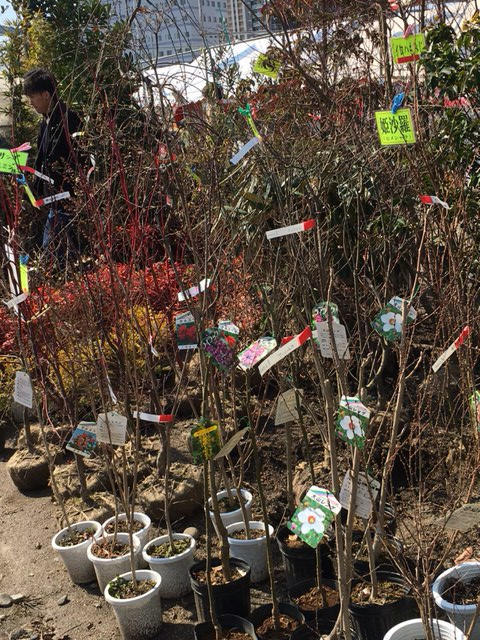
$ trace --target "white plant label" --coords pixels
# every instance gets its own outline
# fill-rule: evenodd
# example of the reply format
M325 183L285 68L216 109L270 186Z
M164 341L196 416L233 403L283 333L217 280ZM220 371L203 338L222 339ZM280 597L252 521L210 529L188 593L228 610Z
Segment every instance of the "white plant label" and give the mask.
M126 438L127 418L115 412L109 412L106 414L102 413L98 415L96 427L97 429L97 441L115 445L124 445Z
M298 392L300 405L301 405L303 394L303 390L290 389L279 395L277 402L275 420L275 424L276 426L290 422L298 421L299 415L297 410L296 395Z
M320 488L314 485L312 485L305 495L307 496L334 513L336 516L341 510L342 506L333 493L324 488Z
M8 309L9 308L16 307L17 305L26 300L28 296L27 295L26 293L21 293L8 301L5 303Z
M198 286L194 286L187 290L179 292L177 295L179 303L186 300L197 296L201 293L205 291L210 285L211 281L210 279L203 279Z
M26 372L22 371L17 371L16 373L14 391L14 401L21 405L31 408L33 407L33 391L30 378Z
M363 473L359 473L358 478L355 511L355 515L364 520L368 520L372 512L373 506L368 486L369 481L372 497L375 499L380 488L379 482ZM345 476L341 487L339 499L342 506L348 510L350 504L350 500L352 488L352 481L350 471L348 471Z
M304 344L312 335L311 329L307 327L300 333L293 337L290 341L283 345L263 361L259 366L259 372L261 376L273 366L295 350Z
M334 353L330 339L329 326L327 322L316 322L317 334L321 355L326 358L334 359ZM339 359L350 359L350 355L345 326L337 323L332 323L332 330Z
M245 144L239 150L230 160L231 163L235 165L255 146L261 141L258 137L254 137Z

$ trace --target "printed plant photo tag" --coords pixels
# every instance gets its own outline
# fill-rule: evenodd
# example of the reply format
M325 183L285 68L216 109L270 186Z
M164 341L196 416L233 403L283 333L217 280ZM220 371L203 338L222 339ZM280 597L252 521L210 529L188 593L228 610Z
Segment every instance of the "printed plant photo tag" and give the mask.
M369 493L375 500L381 485L378 481L364 473L360 472L358 475L357 490L355 506L355 515L361 519L368 520L372 512L373 506L372 500ZM339 498L342 507L348 510L350 505L350 500L352 488L352 483L351 472L348 471L343 480ZM368 486L370 484L370 492Z
M13 400L19 404L31 409L33 406L33 391L31 381L29 375L23 371L17 371L15 376L14 395Z
M193 426L190 434L192 455L194 464L200 465L207 460L213 459L221 450L221 445L218 425L214 423L207 424L203 422Z
M223 335L221 331L217 328L209 328L204 331L202 335L202 347L210 358L215 366L224 371L228 369L233 365L235 356L235 341L233 341L233 345L230 343L233 339Z
M251 368L257 364L273 350L277 347L277 342L275 338L270 337L262 337L258 339L241 352L238 354L239 366L245 371Z
M175 327L177 342L177 346L179 350L195 349L198 347L197 340L197 336L194 318L191 312L185 312L175 317Z
M340 323L339 319L338 306L334 303L327 303L326 301L322 301L313 307L312 312L312 322L311 324L312 330L316 330L316 323L328 322L327 306L329 307L332 318L332 322L338 324ZM313 338L316 344L320 347L320 342L318 337L318 333Z
M66 449L72 451L74 453L82 456L88 458L94 453L97 445L96 428L96 422L81 422L74 430L70 439L66 446Z
M98 414L96 426L97 438L98 442L121 446L125 444L127 424L127 418L113 411L106 414L102 413Z
M334 513L310 497L306 495L302 502L295 511L290 521L287 522L287 528L291 531L312 548L316 548L321 541L326 531L334 518Z
M342 440L360 449L363 449L366 437L366 431L370 416L370 410L362 404L357 397L350 397L342 396L336 421L337 433Z
M402 311L403 299L396 296L389 301L385 307L381 309L375 317L371 324L374 330L388 341L393 342L401 338L402 330ZM413 322L417 316L416 310L411 306L407 316L407 326Z
M333 493L332 494L329 490L312 485L308 491L307 490L306 496L314 500L319 504L323 506L327 509L333 512L334 515L337 515L341 510L342 506Z
M331 342L328 322L323 321L321 322L316 322L317 332L317 338L321 354L323 357L333 359L334 357L334 353ZM345 326L337 323L332 323L332 330L339 359L350 359L350 355Z
M475 424L478 431L480 432L480 391L475 389L474 394L470 395L469 401L471 413Z
M296 398L298 393L299 403L301 406L303 395L303 390L290 389L278 396L275 418L275 424L276 426L300 420L297 408L297 402Z
M237 340L240 332L240 329L232 322L228 320L219 321L218 325L218 329L222 332L223 335L231 337L235 341Z

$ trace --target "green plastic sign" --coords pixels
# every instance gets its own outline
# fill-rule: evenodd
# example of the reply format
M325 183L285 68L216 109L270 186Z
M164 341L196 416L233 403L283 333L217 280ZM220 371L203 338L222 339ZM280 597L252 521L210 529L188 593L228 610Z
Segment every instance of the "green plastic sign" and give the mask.
M394 115L391 111L379 111L375 112L375 118L381 146L389 146L407 144L414 144L416 140L414 128L410 108L399 109Z
M26 166L27 163L28 153L24 152L17 152L13 153L10 149L0 149L0 173L20 174L22 172L18 169L17 165Z
M265 75L274 79L278 77L279 70L281 65L279 61L271 60L265 55L261 53L256 60L253 66L253 71L257 73Z
M425 39L424 34L420 33L409 36L405 38L401 37L391 38L390 43L393 61L398 64L410 62L418 60L421 52L425 49Z

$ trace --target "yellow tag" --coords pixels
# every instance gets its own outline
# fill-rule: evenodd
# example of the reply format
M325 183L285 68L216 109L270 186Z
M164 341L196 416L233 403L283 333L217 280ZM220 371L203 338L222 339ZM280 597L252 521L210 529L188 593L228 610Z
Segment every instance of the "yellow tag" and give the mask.
M27 293L29 292L28 277L28 269L26 264L20 264L19 268L20 276L20 285L22 292Z
M379 111L375 112L375 118L381 146L389 146L407 144L412 144L416 142L415 133L410 108L399 109L394 115L391 111Z
M420 33L409 36L405 38L401 37L391 38L390 41L391 50L394 63L399 63L399 64L418 60L420 54L425 48L425 39L424 34Z

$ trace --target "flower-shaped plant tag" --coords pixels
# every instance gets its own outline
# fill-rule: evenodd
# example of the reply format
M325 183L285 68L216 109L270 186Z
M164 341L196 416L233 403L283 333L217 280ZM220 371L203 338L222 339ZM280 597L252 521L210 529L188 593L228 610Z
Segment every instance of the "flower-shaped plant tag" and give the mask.
M400 339L402 332L402 307L404 300L396 295L387 304L375 317L371 324L376 332L388 341L392 342ZM411 305L407 317L407 325L411 324L417 317L417 312Z
M177 346L179 350L193 349L197 348L197 337L195 323L193 315L189 312L185 312L175 317L175 326L176 330Z
M277 345L276 339L271 337L262 337L258 339L248 347L238 354L239 366L244 370L248 370L257 364L271 352Z
M324 534L334 517L334 513L307 495L306 495L302 502L295 511L290 521L287 522L287 528L291 531L312 548L316 548L323 538Z
M192 428L190 436L191 440L191 448L194 464L201 464L207 460L213 459L217 453L221 450L221 445L218 427L217 423L212 423L202 419L199 423Z
M227 340L228 336L223 335L222 331L217 328L209 328L204 331L202 335L202 347L211 359L213 364L220 369L224 371L228 369L233 365L235 356L235 341L233 341L233 345L229 343L234 339Z
M336 421L337 433L342 440L360 449L364 447L366 435L366 431L370 416L370 410L362 404L357 397L350 397L342 396Z
M475 389L474 393L469 399L470 407L473 419L477 429L480 433L480 391Z

